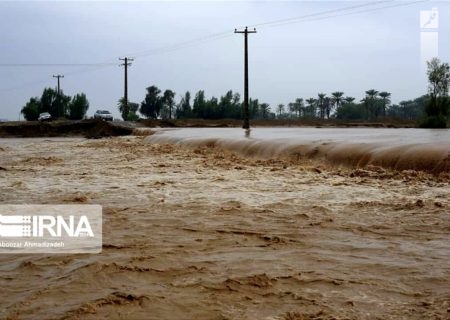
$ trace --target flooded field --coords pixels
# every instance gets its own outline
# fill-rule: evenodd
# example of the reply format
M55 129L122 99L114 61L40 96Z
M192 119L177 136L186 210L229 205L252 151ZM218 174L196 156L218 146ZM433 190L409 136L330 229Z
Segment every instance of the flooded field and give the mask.
M198 129L166 130L148 137L134 136L92 140L74 138L0 139L0 202L11 204L57 204L61 203L98 204L103 205L103 250L101 254L55 255L0 255L0 319L272 319L294 320L318 319L448 319L450 314L450 174L446 168L448 131L393 130L376 136L372 133L350 134L354 143L368 145L373 154L379 154L382 142L398 151L414 144L417 152L409 153L409 158L428 147L435 151L429 158L422 152L422 159L431 159L438 170L419 171L411 167L405 169L368 160L359 166L330 164L329 150L319 146L336 145L346 139L338 134L310 137L287 147L286 136L274 133L267 142L259 129L253 130L243 144L235 134L244 135L242 130L218 129L236 140L224 139L223 133L203 139L205 132ZM305 145L317 147L316 156L305 156ZM298 154L292 157L291 146Z

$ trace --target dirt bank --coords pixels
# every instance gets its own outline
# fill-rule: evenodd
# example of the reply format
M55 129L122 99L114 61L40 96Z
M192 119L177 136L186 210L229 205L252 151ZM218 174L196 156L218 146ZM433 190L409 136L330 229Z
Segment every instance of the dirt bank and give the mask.
M56 137L81 136L91 138L96 138L112 136L116 136L131 135L133 128L121 122L107 122L99 120L86 120L78 121L60 120L62 121L45 122L41 123L36 121L24 122L10 122L0 123L0 138L15 137Z
M328 319L448 319L450 312L450 180L448 175L434 176L414 171L391 171L373 167L363 169L338 169L307 160L303 162L245 159L210 146L192 149L179 146L143 143L143 137L118 137L109 139L87 140L78 138L0 139L0 203L90 203L103 205L103 253L95 255L0 255L0 319Z

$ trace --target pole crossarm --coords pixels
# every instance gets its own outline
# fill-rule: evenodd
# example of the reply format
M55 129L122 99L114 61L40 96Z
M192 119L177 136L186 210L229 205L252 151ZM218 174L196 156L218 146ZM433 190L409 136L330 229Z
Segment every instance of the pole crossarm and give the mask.
M56 75L53 75L53 78L57 78L57 93L60 94L60 78L64 78L64 75L59 75L60 74Z

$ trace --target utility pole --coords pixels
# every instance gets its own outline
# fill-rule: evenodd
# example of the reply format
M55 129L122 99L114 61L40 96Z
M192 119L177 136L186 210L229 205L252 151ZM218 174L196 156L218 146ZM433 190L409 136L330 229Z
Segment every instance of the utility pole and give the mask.
M60 95L60 78L64 78L64 75L53 75L53 78L57 78L57 94Z
M124 58L120 58L118 59L123 61L125 62L119 66L124 66L124 111L123 109L124 120L126 120L129 113L128 100L128 81L127 70L128 66L131 66L131 62L128 61L133 61L134 59L126 57Z
M244 122L243 127L244 129L248 129L250 128L249 119L249 107L248 76L248 34L251 33L256 33L256 29L249 31L247 27L242 31L237 31L239 30L235 29L235 33L239 33L244 34L244 68Z
M57 91L58 103L57 107L58 117L61 116L60 111L61 111L60 109L62 104L61 97L60 82L60 78L64 78L64 75L60 75L58 74L57 76L53 75L53 78L57 78ZM65 115L65 110L62 110L63 115Z

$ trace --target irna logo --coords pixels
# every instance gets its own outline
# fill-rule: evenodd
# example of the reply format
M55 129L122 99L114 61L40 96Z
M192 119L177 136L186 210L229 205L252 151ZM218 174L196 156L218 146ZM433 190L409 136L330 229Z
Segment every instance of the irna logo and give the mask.
M74 217L76 216L71 215L67 217L61 216L44 215L32 216L20 216L16 215L12 216L4 216L0 215L0 237L60 237L64 236L73 237L95 237L88 219L85 215Z
M0 205L0 253L99 253L102 249L102 207L98 205L85 204L81 205Z

